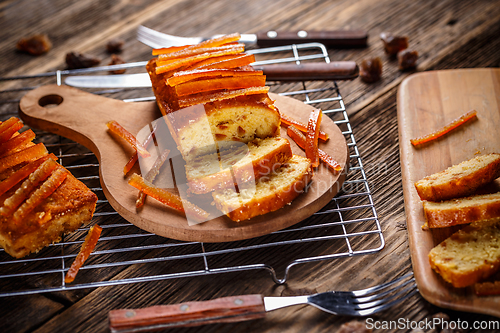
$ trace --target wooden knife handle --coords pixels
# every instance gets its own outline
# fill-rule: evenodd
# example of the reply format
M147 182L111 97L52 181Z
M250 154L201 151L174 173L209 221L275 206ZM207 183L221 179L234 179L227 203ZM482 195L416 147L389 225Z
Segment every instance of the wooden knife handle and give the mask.
M242 296L237 296L225 297L207 301L188 302L170 305L161 305L138 309L125 309L113 310L109 312L109 325L112 332L140 331L141 328L150 330L174 327L195 326L213 323L235 322L260 318L265 317L265 309L262 295L246 295Z
M263 70L267 80L274 81L295 81L318 80L349 80L358 77L359 73L359 69L357 65L354 61L339 61L330 63L320 62L311 62L298 65L293 63L287 64L279 64L256 66L252 66L257 70Z
M368 33L366 31L356 30L323 31L308 31L302 30L300 31L270 31L257 33L257 45L260 47L266 47L282 45L299 44L314 42L318 42L330 47L342 48L363 47L367 46Z

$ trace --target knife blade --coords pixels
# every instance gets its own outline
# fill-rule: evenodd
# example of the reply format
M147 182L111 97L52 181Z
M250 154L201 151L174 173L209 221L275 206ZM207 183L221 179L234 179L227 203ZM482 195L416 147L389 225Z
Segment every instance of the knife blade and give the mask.
M368 32L360 30L345 30L323 31L311 31L301 30L299 31L271 31L259 32L255 34L241 34L240 42L250 45L255 44L260 47L280 46L285 45L315 42L321 43L329 47L345 48L346 47L363 47L367 46ZM151 47L156 48L197 44L202 41L223 35L217 35L209 37L183 37L166 34L140 25L137 30L137 36L138 40Z
M356 78L359 73L359 69L356 63L352 61L338 61L340 62L320 63L288 64L279 64L254 66L254 69L263 71L268 81L296 81L319 80L348 80ZM65 80L65 84L76 87L85 88L132 88L151 87L151 82L148 73L140 73L137 74L99 75L94 76L90 75L68 76Z

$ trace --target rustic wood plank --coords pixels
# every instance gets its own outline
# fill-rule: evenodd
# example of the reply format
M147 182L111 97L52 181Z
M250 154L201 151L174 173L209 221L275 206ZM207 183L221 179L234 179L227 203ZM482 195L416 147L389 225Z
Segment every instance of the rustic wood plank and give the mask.
M42 325L48 320L64 309L65 305L57 301L52 300L42 295L33 295L29 296L22 296L14 298L6 298L2 300L1 313L2 322L1 326L3 332L27 332L37 327ZM10 306L4 306L8 304Z
M324 1L214 1L203 3L188 0L150 1L49 1L12 0L0 2L0 76L31 73L64 68L64 55L70 51L78 51L101 57L106 65L110 56L103 50L108 39L119 38L125 41L122 57L127 61L146 60L150 55L150 49L135 40L135 28L139 24L184 36L231 32L252 32L271 29L366 29L370 32L369 46L364 49L328 50L331 60L354 60L358 62L369 56L380 56L384 63L383 81L367 85L358 79L339 83L366 171L386 241L386 248L377 255L348 258L293 267L286 287L293 290L308 288L319 290L363 288L388 280L411 269L404 216L396 116L396 91L400 82L413 72L398 72L396 63L384 55L379 37L380 32L389 31L409 35L411 44L422 54L416 71L436 69L500 66L498 49L500 45L500 9L496 1L481 0L458 2L450 0L402 2L390 0ZM29 296L6 298L7 302L0 302L1 318L9 318L13 308L18 313L47 313L41 320L29 324L17 317L12 317L11 331L32 330L39 326L39 331L107 331L106 311L127 306L139 306L214 298L229 295L256 293L279 295L286 286L276 286L265 271L199 277L68 292L44 296ZM295 307L270 314L266 319L253 322L171 330L177 332L250 331L269 332L284 331L331 332L352 318L330 316L310 307ZM393 320L400 317L419 321L441 310L415 296L402 306L375 317L380 320ZM53 38L54 48L47 56L35 57L15 52L15 41L34 32L46 32ZM140 273L139 266L101 271L97 278L105 279L129 276ZM470 320L491 320L496 318L446 311L453 319ZM54 83L48 79L28 82L0 82L0 90L31 84ZM5 116L17 113L17 104L0 104L0 113ZM186 262L177 267L174 261L164 269L189 269L197 266L194 262ZM307 254L327 253L330 244L319 249L310 249ZM1 94L0 99L17 99L22 93ZM229 259L238 262L238 258L215 259L213 265L220 265ZM134 95L129 91L118 94L122 99ZM51 302L54 307L45 312L44 307ZM159 250L150 256L163 255ZM147 257L142 253L133 258ZM158 265L152 271L162 271ZM88 278L84 271L80 278ZM281 265L278 277L283 274Z

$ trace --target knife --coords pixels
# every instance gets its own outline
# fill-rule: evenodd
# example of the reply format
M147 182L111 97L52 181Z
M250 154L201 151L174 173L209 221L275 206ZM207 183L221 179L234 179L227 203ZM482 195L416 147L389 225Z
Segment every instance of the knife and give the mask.
M329 47L345 48L346 47L363 47L367 46L368 35L366 31L358 30L315 31L309 31L302 30L298 31L272 31L260 32L256 34L242 34L239 41L249 45L256 44L260 47L265 47L316 42L321 43ZM138 40L147 45L154 48L188 45L196 44L207 39L217 37L223 35L218 35L207 38L201 37L182 37L170 35L143 26L139 26L137 30L137 36Z
M275 64L271 65L253 66L257 70L263 70L267 80L272 81L295 81L318 80L349 80L357 77L359 73L359 69L356 63L352 61L338 61L340 62L320 63L307 63L298 65L294 64ZM140 73L138 74L97 75L96 76L88 75L68 76L65 80L65 84L76 87L85 88L130 88L151 87L150 76L146 73Z

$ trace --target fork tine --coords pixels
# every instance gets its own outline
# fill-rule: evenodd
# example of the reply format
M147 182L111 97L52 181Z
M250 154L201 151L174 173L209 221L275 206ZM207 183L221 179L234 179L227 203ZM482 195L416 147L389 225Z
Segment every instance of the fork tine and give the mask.
M414 282L413 284L387 297L381 298L377 300L373 301L363 302L359 299L360 303L356 304L356 309L365 309L370 308L389 302L402 296L403 296L416 288L416 284ZM396 290L394 290L390 292L394 292Z
M340 315L345 315L362 317L370 315L387 309L398 304L403 301L409 298L418 292L415 281L411 285L393 295L372 302L353 304L352 300L344 299L339 303L334 305L334 310L332 309L328 312ZM329 310L319 306L323 310L327 311ZM399 289L395 288L392 291Z
M399 278L389 282L376 286L368 288L355 291L352 292L353 295L357 297L368 295L379 291L387 288L391 286L407 279L413 276L413 272L411 272Z
M158 48L172 46L187 45L196 44L200 42L203 38L195 37L182 37L170 35L148 28L144 26L140 25L137 29L137 39L141 42L149 46L154 48Z
M414 277L411 279L401 284L397 285L391 289L386 290L382 292L378 292L375 294L368 296L358 297L353 300L355 300L360 303L365 303L373 301L381 298L385 298L386 296L391 294L404 287L411 283L412 284L411 288L413 288L416 286Z
M357 316L368 316L385 310L396 305L405 300L409 298L418 292L418 289L414 289L409 293L402 297L387 303L367 309L365 309L357 311Z

